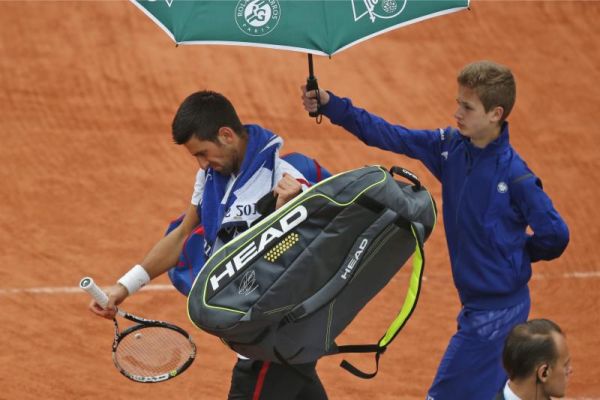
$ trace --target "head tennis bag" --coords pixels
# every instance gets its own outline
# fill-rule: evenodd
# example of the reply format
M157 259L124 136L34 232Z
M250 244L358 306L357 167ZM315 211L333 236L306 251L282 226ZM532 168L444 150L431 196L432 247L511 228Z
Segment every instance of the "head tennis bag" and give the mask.
M235 351L250 358L295 364L314 361L324 355L345 352L374 352L377 360L410 316L417 302L423 270L423 243L432 231L436 220L436 208L432 198L412 173L397 167L391 170L412 181L412 185L396 181L388 171L378 166L370 166L335 175L310 188L215 252L207 261L194 283L188 297L188 311L190 319L197 327L220 338ZM403 307L383 337L374 345L338 346L333 342L372 297L378 293L413 253L413 268L408 292ZM343 362L345 368L362 377L373 377L376 373L366 374Z

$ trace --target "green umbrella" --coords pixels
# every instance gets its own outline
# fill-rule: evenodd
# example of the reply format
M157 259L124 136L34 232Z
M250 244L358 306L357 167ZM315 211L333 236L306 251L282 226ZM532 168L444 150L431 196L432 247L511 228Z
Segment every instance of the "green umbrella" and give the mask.
M467 8L470 0L130 0L156 23L178 44L227 44L265 47L309 53L309 89L316 86L312 66L312 54L330 56L360 42L375 36L406 25Z

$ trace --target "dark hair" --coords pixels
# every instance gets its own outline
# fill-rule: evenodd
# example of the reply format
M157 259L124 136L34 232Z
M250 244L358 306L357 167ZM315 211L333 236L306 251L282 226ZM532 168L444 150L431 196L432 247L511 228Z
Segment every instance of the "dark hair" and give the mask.
M504 121L509 115L514 105L516 97L516 85L514 77L510 69L502 65L489 61L480 61L465 66L460 72L457 78L459 85L472 89L476 92L483 105L486 112L488 112L494 107L500 106L504 109L501 121Z
M219 93L212 91L199 91L188 96L182 103L177 111L172 123L172 134L174 141L178 144L185 144L193 135L201 140L217 141L217 135L220 128L226 126L234 130L238 135L242 135L244 131L242 124L232 104L226 97Z
M503 365L510 379L521 379L526 378L533 374L538 366L544 363L551 365L555 363L558 357L558 352L552 332L563 335L563 332L557 324L547 319L534 319L518 325L512 329L505 342L503 353Z

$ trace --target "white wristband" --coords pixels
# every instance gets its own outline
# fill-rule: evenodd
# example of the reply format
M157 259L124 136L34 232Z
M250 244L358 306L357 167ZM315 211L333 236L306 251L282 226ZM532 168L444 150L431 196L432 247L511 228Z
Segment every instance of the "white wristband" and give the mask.
M147 283L151 280L151 279L146 270L140 264L136 265L118 280L117 282L123 285L127 290L130 295L137 291Z

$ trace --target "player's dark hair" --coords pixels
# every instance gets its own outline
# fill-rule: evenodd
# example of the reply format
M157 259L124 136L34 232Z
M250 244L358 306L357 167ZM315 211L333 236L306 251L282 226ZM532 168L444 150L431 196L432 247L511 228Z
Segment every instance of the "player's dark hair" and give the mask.
M503 353L503 365L510 379L523 379L528 377L535 373L537 368L542 364L553 365L558 358L558 350L554 339L552 333L564 335L559 326L555 323L546 319L534 319L518 325L512 329L505 342Z
M473 90L476 92L483 105L486 112L488 112L493 108L499 106L503 107L503 113L501 121L504 121L509 115L514 105L516 97L516 83L513 75L511 71L508 67L489 61L478 61L464 67L460 72L457 78L458 84Z
M226 97L219 93L205 90L194 93L187 97L182 103L177 111L172 123L172 134L174 141L178 144L185 144L193 135L201 140L217 141L217 136L218 132L221 127L229 127L239 135L244 134L244 128L232 104Z

